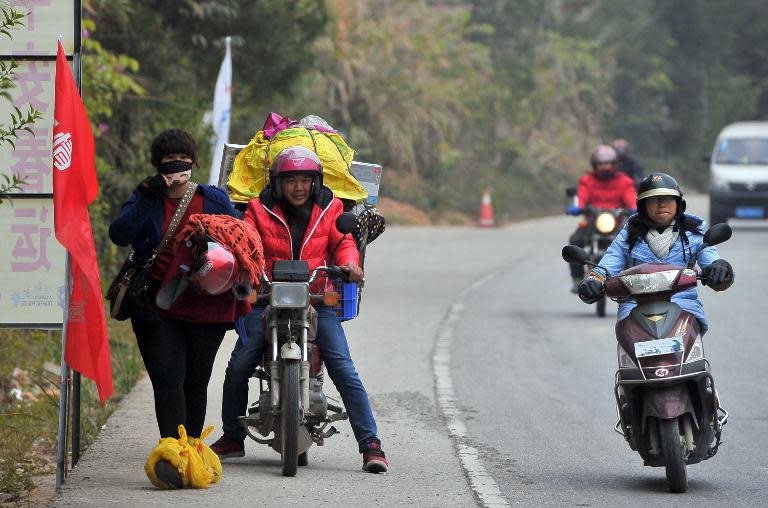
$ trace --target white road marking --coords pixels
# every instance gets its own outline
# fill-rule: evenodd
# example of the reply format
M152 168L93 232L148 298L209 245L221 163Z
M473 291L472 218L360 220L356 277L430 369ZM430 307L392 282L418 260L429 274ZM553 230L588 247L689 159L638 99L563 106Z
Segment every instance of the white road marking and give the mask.
M475 282L463 291L451 306L446 319L438 333L433 356L433 371L436 381L436 396L439 407L446 421L449 432L455 444L462 466L471 488L483 507L509 507L510 505L483 464L479 451L468 443L468 432L460 411L457 406L452 382L450 366L453 332L464 311L463 299L471 292L496 276L501 272L495 272Z

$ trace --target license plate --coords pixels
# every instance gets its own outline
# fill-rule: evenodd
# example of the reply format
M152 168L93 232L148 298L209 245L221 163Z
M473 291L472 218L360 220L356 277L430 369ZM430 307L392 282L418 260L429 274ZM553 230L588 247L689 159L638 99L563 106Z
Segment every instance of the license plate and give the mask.
M735 211L736 218L763 218L764 214L764 207L737 207Z
M638 358L662 355L675 353L683 351L684 347L682 337L672 337L668 338L642 342L638 342L634 344L635 352L635 356Z

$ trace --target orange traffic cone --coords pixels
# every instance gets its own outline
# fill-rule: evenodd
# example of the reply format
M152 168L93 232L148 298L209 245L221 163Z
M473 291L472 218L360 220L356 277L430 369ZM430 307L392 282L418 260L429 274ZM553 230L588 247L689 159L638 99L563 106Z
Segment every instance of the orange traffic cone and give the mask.
M495 223L493 211L491 203L491 198L490 191L486 190L483 194L479 215L479 220L478 222L480 227L494 227Z

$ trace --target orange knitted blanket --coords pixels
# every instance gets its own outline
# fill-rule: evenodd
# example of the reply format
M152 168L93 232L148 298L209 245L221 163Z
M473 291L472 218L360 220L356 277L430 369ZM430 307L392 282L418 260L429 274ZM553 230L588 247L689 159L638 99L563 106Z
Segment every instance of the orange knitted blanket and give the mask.
M183 229L175 237L176 242L183 242L188 241L194 244L205 243L207 236L232 252L239 264L240 269L248 273L250 281L253 287L257 287L265 267L263 247L259 233L253 226L239 219L226 215L204 214L193 214Z

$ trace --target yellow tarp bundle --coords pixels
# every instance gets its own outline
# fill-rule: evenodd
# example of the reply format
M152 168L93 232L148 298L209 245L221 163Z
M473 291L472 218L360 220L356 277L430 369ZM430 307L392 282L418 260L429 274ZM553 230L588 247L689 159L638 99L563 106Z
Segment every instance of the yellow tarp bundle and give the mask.
M173 488L158 478L155 472L155 467L158 461L165 460L177 469L183 481L184 487L193 488L207 488L211 484L220 481L222 473L222 467L218 456L206 445L202 442L213 430L213 426L209 426L202 434L200 438L187 437L186 431L183 425L179 425L179 439L173 438L161 438L158 444L150 454L145 465L145 472L153 485L162 489Z
M268 184L268 170L273 160L281 150L290 146L303 146L316 152L323 165L323 183L332 189L337 198L348 199L359 203L367 198L367 193L360 184L348 171L355 153L338 134L319 131L296 126L285 129L273 135L271 139L266 139L263 131L258 131L246 147L242 149L235 159L232 171L227 182L227 189L233 201L247 201L258 196L265 186L265 172Z

